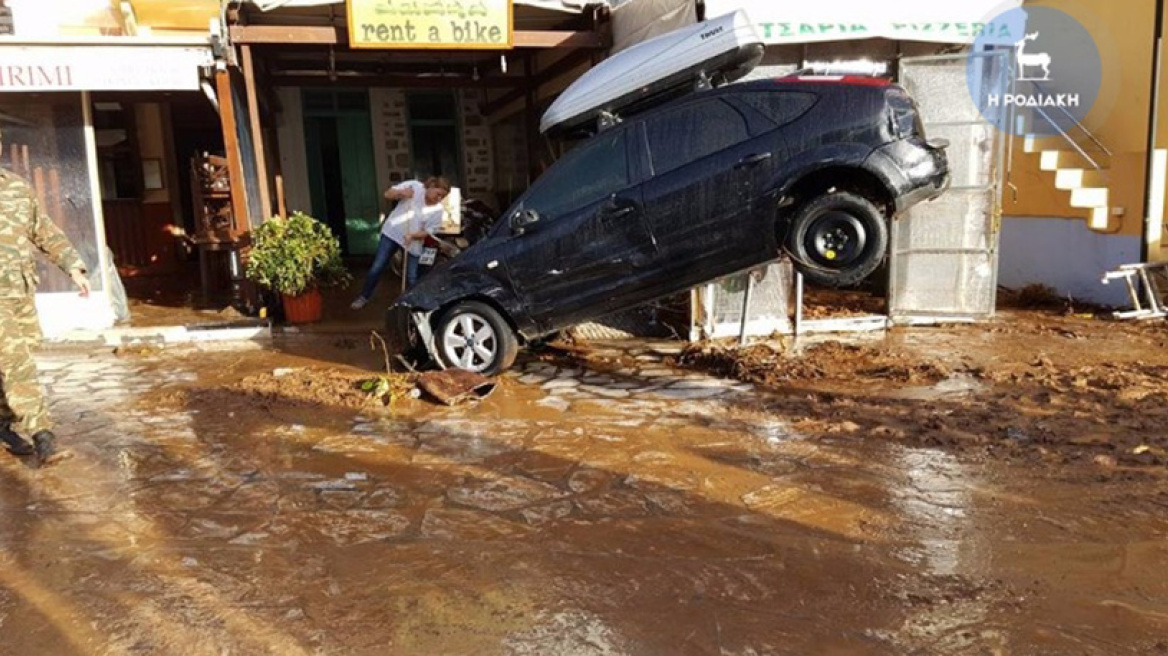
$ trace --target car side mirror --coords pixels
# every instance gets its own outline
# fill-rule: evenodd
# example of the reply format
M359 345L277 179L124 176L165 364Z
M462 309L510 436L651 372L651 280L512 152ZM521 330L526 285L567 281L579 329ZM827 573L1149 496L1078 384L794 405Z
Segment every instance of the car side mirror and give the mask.
M517 236L525 233L527 228L541 220L539 213L533 209L527 209L513 215L510 222L512 234Z

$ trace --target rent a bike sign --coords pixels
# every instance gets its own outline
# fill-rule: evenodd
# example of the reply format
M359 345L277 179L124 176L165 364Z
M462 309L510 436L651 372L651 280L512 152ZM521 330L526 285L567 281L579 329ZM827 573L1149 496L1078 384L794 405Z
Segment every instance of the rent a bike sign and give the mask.
M350 45L354 48L403 49L429 48L452 49L504 49L513 47L513 4L511 0L346 0L347 7Z

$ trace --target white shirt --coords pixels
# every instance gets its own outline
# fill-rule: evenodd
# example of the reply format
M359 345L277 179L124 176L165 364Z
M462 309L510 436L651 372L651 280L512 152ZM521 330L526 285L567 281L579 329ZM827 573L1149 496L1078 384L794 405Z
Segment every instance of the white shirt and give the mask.
M404 246L406 235L423 231L433 235L442 223L444 215L444 208L443 204L425 205L425 186L417 181L407 181L392 187L394 191L413 190L413 197L399 201L382 226L382 234L399 244ZM424 245L419 241L412 241L407 250L412 255L421 255Z

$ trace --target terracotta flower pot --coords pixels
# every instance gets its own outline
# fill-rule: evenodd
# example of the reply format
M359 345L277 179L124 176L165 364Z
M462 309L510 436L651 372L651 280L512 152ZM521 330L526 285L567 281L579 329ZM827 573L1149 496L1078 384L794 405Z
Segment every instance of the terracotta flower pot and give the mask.
M312 289L297 296L282 295L286 322L293 324L304 324L319 321L323 315L323 298L319 289Z

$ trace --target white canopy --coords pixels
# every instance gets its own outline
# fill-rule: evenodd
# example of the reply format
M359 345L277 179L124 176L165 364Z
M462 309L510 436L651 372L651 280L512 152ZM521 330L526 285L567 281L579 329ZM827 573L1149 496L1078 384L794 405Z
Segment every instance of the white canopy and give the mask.
M1022 0L813 0L799 2L778 2L774 0L705 0L707 18L745 9L764 41L769 44L785 44L877 38L896 40L948 43L972 43L991 19L1022 4Z

